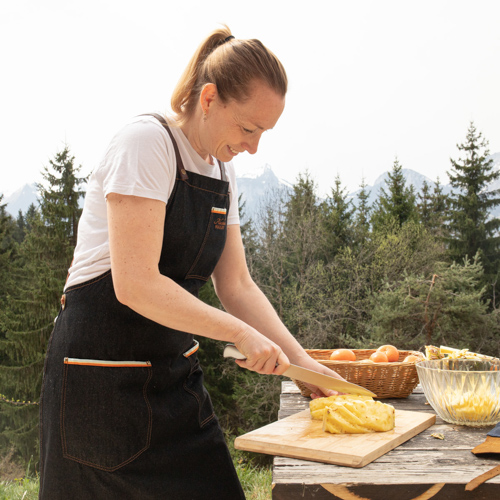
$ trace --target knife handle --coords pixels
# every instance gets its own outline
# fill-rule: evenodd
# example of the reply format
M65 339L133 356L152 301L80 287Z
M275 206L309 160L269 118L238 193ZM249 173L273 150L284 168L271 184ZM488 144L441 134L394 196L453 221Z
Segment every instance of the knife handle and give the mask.
M223 357L228 358L232 358L241 360L245 360L246 358L235 346L234 344L227 344L224 349Z

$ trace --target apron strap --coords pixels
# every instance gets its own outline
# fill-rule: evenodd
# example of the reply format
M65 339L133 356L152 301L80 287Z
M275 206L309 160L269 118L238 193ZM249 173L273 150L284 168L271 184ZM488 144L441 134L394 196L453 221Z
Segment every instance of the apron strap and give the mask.
M169 127L164 117L156 113L150 113L141 116L153 116L161 123L168 133L172 141L174 148L176 157L177 169L178 173L183 181L188 180L188 176L184 168L183 164L177 144Z
M227 181L227 177L226 173L225 164L219 160L217 159L219 166L219 167L221 174L221 180L226 181Z
M187 174L184 168L176 142L170 129L164 117L159 114L155 113L149 113L140 116L152 116L156 118L164 127L167 131L173 143L175 151L177 164L177 169L182 180L187 180L188 178ZM225 164L217 159L217 160L221 174L221 180L227 181L227 177L226 173Z

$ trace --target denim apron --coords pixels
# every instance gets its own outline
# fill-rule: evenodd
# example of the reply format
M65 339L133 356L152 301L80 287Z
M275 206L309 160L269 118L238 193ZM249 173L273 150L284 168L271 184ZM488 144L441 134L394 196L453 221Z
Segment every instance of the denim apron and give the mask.
M39 498L45 500L153 500L160 499L183 500L232 500L245 498L208 394L203 385L203 375L197 356L198 343L191 334L167 328L140 315L118 301L114 293L111 270L98 277L66 289L61 301L62 305L47 350L40 407L41 479ZM219 164L222 180L216 179L185 171L175 140L165 123L161 119L173 142L177 163L177 178L166 208L163 243L159 264L160 272L194 295L209 278L223 250L226 238L226 217L229 206L228 182L224 180L223 165Z

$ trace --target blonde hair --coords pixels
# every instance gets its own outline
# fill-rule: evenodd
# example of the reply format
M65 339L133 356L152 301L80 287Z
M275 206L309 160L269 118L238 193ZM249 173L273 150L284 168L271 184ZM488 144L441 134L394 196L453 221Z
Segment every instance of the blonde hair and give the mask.
M230 100L243 101L249 96L249 84L256 79L263 81L280 96L285 96L287 89L287 78L285 70L279 59L258 40L254 39L241 40L233 38L229 28L225 26L212 32L200 45L192 57L175 88L171 100L171 108L177 115L177 123L183 123L192 116L195 110L201 90L206 83L212 83L216 85L218 94L223 103Z

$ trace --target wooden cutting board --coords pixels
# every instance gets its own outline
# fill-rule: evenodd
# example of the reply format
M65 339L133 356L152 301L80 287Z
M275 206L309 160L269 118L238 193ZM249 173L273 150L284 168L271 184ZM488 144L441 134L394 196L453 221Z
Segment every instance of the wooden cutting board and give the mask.
M364 466L418 434L435 423L436 416L430 413L395 410L395 427L392 431L363 434L332 434L322 431L322 421L311 419L308 409L235 438L234 444L236 449L275 455L359 468Z

